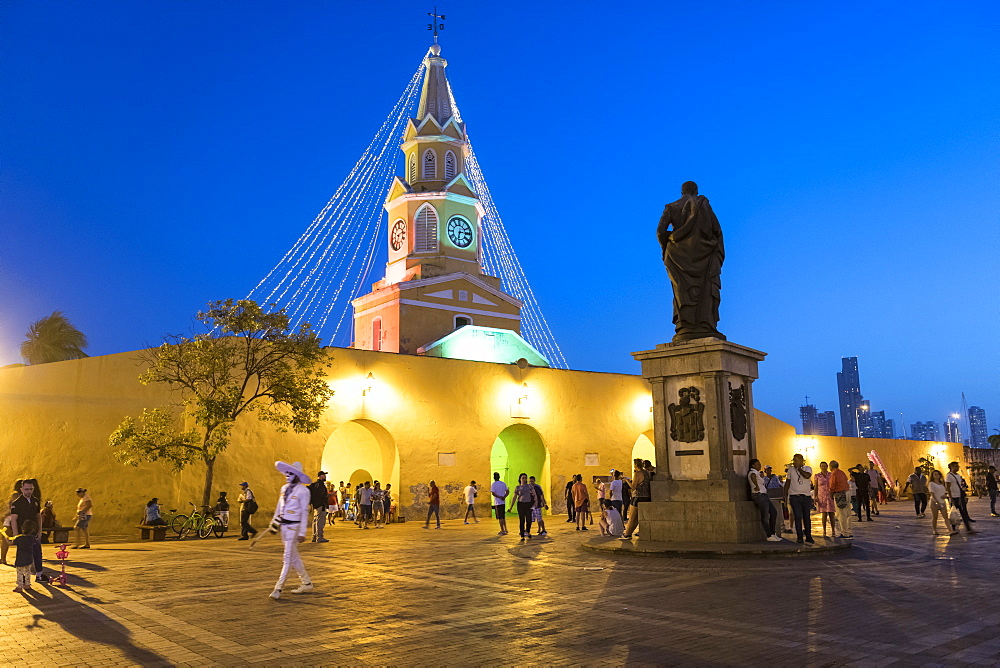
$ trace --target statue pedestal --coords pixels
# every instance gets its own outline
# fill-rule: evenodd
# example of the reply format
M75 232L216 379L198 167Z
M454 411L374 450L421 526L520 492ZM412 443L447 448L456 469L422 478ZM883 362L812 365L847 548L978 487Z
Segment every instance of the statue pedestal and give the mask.
M655 350L632 353L641 362L643 375L652 385L653 417L657 472L651 484L651 502L640 504L639 533L643 540L683 542L742 543L764 539L757 509L749 499L746 478L749 460L757 456L751 383L758 377L757 364L765 358L765 353L719 339L708 338L658 345Z

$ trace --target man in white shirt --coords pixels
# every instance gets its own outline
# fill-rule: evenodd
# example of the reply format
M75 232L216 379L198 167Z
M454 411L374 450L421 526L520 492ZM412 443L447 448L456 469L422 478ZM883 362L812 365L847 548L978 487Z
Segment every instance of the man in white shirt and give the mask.
M970 518L966 507L967 497L965 490L966 484L962 476L958 473L960 466L958 461L949 463L949 472L945 478L945 485L947 494L953 506L959 511L968 533L977 533L972 527L971 523L975 521Z
M811 467L804 465L804 457L800 454L794 454L792 465L786 469L785 498L789 504L794 516L794 522L797 539L797 543L814 543L811 533L811 518L810 514L812 499L811 481L812 471Z
M611 482L609 487L610 491L608 502L612 508L613 506L621 515L623 506L622 487L621 472L617 470L613 470L613 479Z
M508 533L506 523L506 499L509 494L508 486L504 482L500 480L500 472L493 472L494 481L491 485L490 489L492 497L492 503L494 511L499 523L500 530L498 535L505 535Z
M475 523L478 523L475 513L475 507L474 505L478 490L474 479L463 491L467 508L464 524L469 525L468 521L470 513Z

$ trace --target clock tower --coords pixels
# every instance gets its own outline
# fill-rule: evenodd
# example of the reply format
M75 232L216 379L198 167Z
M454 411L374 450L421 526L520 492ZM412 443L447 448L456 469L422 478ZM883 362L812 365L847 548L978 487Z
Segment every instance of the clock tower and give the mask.
M404 175L395 177L386 197L388 257L384 279L374 284L371 292L354 300L354 348L416 354L464 325L472 325L493 330L520 331L520 301L502 291L499 279L482 273L481 254L483 208L465 172L469 147L464 123L456 116L445 71L448 62L440 56L440 46L432 44L424 60L425 72L416 118L409 119L400 149L404 157Z

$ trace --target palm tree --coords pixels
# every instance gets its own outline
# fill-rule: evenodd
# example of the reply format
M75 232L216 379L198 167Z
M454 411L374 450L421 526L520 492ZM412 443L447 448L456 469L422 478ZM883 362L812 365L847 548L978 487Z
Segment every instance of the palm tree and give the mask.
M20 349L21 355L30 365L88 357L82 350L88 345L86 336L65 317L61 311L56 311L51 315L40 319L30 325Z

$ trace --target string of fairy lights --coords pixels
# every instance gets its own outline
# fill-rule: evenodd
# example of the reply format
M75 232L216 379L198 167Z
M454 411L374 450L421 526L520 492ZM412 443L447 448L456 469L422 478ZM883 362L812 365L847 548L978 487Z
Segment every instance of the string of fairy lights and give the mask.
M294 328L308 322L328 345L349 345L351 341L350 301L363 293L362 287L369 279L376 254L384 198L394 173L394 158L403 129L419 95L424 67L421 63L385 120L344 181L308 227L279 262L254 288L247 297L259 302L284 308Z
M483 268L487 274L499 277L504 291L522 302L521 319L521 335L547 358L552 366L558 368L568 368L568 364L544 316L507 233L486 181L470 140L466 163L466 174L479 198L483 208L481 227L484 237L481 244ZM457 120L461 123L461 115L449 82L448 90L453 112Z
M398 148L407 120L414 115L426 66L421 63L383 123L344 181L290 249L248 295L251 300L284 308L294 328L308 322L328 345L347 346L353 342L351 301L368 292L372 269L386 240L382 204L396 170ZM481 247L483 268L487 274L499 277L504 291L522 302L521 335L545 356L553 367L568 368L568 364L543 314L493 200L476 156L470 145L466 165L466 173L483 206ZM449 85L449 94L455 117L460 121L461 117Z

